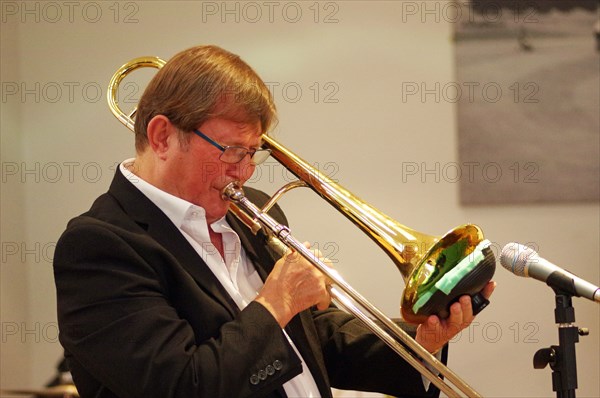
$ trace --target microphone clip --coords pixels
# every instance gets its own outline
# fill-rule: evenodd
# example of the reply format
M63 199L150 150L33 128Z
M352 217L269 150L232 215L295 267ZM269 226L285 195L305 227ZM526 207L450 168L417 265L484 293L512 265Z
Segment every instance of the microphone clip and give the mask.
M566 398L575 397L575 391L577 387L577 373L575 344L579 341L579 336L586 336L589 332L584 328L580 329L574 324L575 318L575 313L572 303L572 297L577 295L574 290L574 284L572 280L561 273L555 271L547 278L547 283L555 292L555 321L558 326L559 338L559 345L553 345L548 348L541 349L536 352L533 359L533 365L535 369L543 369L549 364L552 370L552 386L558 398Z

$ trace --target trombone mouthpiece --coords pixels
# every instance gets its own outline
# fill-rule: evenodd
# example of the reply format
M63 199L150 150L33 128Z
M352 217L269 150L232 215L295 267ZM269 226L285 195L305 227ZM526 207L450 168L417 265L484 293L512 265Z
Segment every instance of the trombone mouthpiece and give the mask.
M222 199L231 201L235 203L239 202L239 201L245 197L245 195L239 181L230 181L222 190L221 195Z

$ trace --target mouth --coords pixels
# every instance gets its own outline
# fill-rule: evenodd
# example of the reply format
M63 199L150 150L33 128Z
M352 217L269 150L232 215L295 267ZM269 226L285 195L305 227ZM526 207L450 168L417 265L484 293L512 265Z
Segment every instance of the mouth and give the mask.
M229 196L225 192L229 187L241 188L241 183L237 180L230 177L226 177L225 176L215 180L212 187L217 191L221 199L225 202L230 202Z

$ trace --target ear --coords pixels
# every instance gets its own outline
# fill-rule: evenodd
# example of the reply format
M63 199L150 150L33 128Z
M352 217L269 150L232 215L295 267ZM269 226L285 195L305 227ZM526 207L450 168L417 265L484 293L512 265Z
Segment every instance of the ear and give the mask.
M147 136L150 148L159 158L164 160L169 150L176 142L176 140L177 130L166 116L162 115L157 115L150 120L147 127Z

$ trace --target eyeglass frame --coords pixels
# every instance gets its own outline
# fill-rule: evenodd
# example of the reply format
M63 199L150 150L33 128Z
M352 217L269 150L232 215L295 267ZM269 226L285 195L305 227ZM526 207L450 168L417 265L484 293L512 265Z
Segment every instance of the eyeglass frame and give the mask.
M231 164L235 164L239 163L244 159L246 155L250 154L250 158L256 166L257 165L262 163L269 157L265 155L265 158L259 162L255 162L253 158L257 152L268 152L270 156L271 151L270 149L260 148L256 149L243 147L238 145L222 145L212 139L197 129L192 131L198 136L217 148L222 151L221 155L219 157L220 160L226 163ZM221 159L221 158L225 153L225 151L230 148L244 149L246 152L238 161L234 162L228 162Z

